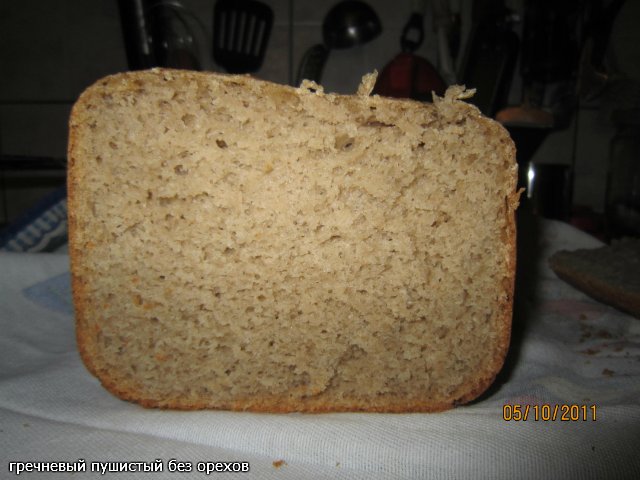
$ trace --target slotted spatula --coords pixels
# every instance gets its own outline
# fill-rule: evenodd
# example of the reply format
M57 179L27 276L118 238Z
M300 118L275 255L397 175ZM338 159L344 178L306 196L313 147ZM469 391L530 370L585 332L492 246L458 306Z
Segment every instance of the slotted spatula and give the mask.
M213 57L217 64L223 67L230 73L244 73L255 72L261 67L265 54L273 23L273 12L270 7L256 0L218 0L215 5L213 19Z

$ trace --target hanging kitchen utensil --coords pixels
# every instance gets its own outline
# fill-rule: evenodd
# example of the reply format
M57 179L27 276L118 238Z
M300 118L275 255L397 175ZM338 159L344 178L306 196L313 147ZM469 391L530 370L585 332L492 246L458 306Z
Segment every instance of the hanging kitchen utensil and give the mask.
M171 68L197 70L201 70L201 49L195 31L205 32L205 26L194 13L178 1L155 0L149 2L149 6L146 12L152 40L151 43L156 61L159 66Z
M206 26L194 12L177 0L118 0L121 20L129 70L140 70L156 67L175 68L201 70L201 42L206 36Z
M324 67L329 55L330 51L324 44L317 44L308 49L301 61L296 80L296 85L299 85L305 79L320 83L321 78Z
M223 67L230 73L247 73L259 70L263 62L273 23L273 12L270 7L256 0L219 0L215 3L213 18L213 57L217 64Z
M424 2L417 2L414 6L415 10L404 27L400 41L402 51L384 67L377 80L373 93L384 96L400 98L410 98L422 101L431 101L433 92L442 96L446 89L446 85L438 72L428 60L413 53L421 46L424 38Z
M450 39L455 27L454 22L455 17L451 12L449 0L432 0L433 18L433 29L436 36L436 42L438 53L438 65L439 71L447 84L452 85L458 83L450 47Z
M335 5L327 14L323 22L323 44L314 45L305 53L299 67L296 83L298 86L304 78L320 83L323 70L331 49L345 49L369 42L380 34L382 30L381 22L375 11L366 3L356 0L345 0Z
M472 18L473 22L467 43L466 53L462 62L459 78L460 82L470 88L476 88L476 93L469 101L474 104L487 116L494 117L498 110L506 105L520 46L520 40L517 34L513 31L512 26L515 19L511 11L506 8L503 0L482 0L473 5Z
M422 45L424 38L424 17L422 13L415 12L411 14L409 21L404 26L401 38L401 48L402 52L413 53Z

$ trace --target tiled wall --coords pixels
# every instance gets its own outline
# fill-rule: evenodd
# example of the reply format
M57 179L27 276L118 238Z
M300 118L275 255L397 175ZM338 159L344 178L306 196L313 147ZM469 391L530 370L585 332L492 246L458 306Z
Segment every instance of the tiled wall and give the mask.
M74 0L57 1L37 0L23 0L16 2L0 1L0 149L1 154L64 158L66 151L68 118L71 106L80 91L100 76L126 68L117 2L109 0L92 1ZM0 225L10 221L48 192L64 183L64 172L38 171L27 173L0 171Z
M3 39L0 44L0 151L5 154L64 157L66 148L67 118L73 101L84 88L103 75L126 70L127 66L116 0L69 0L52 2L48 0L22 0L0 3L0 29ZM292 83L296 76L299 62L308 48L322 41L321 26L325 15L338 0L262 0L274 9L275 22L264 65L256 76L281 83ZM384 33L368 44L347 50L334 50L328 60L322 82L326 90L342 93L354 92L362 75L375 69L381 70L400 50L400 34L416 2L411 0L368 0L382 21ZM570 163L573 153L573 139L578 138L575 202L602 209L604 186L603 171L610 132L595 121L595 113L587 110L579 114L577 138L571 128L551 135L535 157L536 162ZM192 25L199 42L202 64L206 70L221 70L211 59L211 31L214 0L181 0L184 5L200 20ZM8 214L10 220L42 193L42 189L13 188L5 179L5 194L0 196L0 202L8 201L9 205L0 205L0 216ZM428 9L425 24L425 39L418 54L437 62L435 42ZM471 0L452 1L461 8L464 23L468 19ZM522 95L517 77L509 99L516 104ZM506 3L516 9L522 8L522 0L513 0ZM0 217L0 223L9 219Z
M322 42L322 25L325 15L338 0L261 0L274 10L274 26L263 67L255 76L280 83L294 84L299 64L305 52L314 45ZM410 0L391 1L387 0L368 0L368 4L376 11L383 25L383 33L371 42L365 45L346 50L333 50L326 65L322 83L326 91L342 93L352 93L356 90L362 75L376 69L381 70L400 50L400 40L402 29L409 18L414 1ZM183 0L183 4L192 10L204 21L207 28L206 36L210 37L213 0ZM431 59L436 59L435 40L429 21L425 22L426 35L422 47L417 53ZM207 69L216 71L221 69L210 59L210 49L206 49L201 59Z

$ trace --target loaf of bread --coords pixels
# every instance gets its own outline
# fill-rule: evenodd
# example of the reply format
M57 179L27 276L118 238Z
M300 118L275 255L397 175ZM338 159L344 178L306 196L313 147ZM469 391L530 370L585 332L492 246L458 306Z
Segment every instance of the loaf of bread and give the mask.
M71 114L68 170L70 247L78 345L86 366L115 395L150 407L288 412L364 411L399 412L443 410L474 399L488 387L503 364L510 338L515 260L516 163L514 145L503 128L460 99L469 93L455 86L432 104L370 96L375 78L367 75L356 96L325 94L320 86L306 81L299 89L240 76L166 70L152 70L114 75L99 81L81 95Z

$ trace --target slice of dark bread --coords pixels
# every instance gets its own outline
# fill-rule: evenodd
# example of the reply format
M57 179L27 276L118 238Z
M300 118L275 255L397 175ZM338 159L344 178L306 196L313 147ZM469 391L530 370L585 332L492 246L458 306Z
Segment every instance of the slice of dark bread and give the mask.
M640 318L640 238L627 238L615 242L611 245L593 249L583 249L572 251L560 251L550 257L549 264L553 271L561 278L590 296L600 301Z

